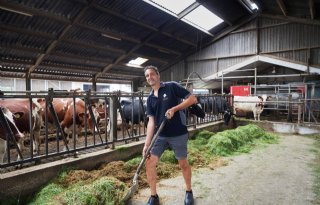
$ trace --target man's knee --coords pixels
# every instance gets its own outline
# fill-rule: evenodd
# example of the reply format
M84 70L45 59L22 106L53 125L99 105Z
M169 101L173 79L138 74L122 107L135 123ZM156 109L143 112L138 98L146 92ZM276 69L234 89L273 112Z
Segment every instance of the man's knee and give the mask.
M181 169L184 170L189 168L189 165L187 160L179 160L179 164Z
M146 160L146 167L147 169L154 168L155 168L157 164L157 160L158 161L156 156L152 155Z

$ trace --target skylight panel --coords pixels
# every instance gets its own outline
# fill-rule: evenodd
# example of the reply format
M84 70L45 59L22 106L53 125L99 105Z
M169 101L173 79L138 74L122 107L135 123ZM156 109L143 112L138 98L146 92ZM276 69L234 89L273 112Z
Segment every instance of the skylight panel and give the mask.
M258 10L259 9L257 5L255 4L257 3L251 3L250 5L252 10Z
M183 18L181 19L184 21L194 26L197 26L207 31L209 31L209 30L223 22L223 20L207 9L201 5L192 11Z
M149 0L148 3L151 2L152 2L177 15L178 14L184 10L186 8L191 5L195 2L197 1L193 0L182 0L184 1L178 0L180 1L172 0Z
M174 0L142 0L161 10L181 20L202 31L212 36L213 35L208 31L210 30L224 21L219 17L207 9L203 6L196 2L196 0L178 0L180 1Z
M140 66L141 65L147 61L148 61L148 59L140 57L136 57L138 58L131 60L126 64L129 65L136 66Z

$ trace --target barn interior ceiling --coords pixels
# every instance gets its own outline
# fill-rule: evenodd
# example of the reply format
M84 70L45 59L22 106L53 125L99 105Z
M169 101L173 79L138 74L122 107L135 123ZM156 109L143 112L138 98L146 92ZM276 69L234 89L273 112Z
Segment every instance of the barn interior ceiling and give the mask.
M143 66L152 64L163 70L171 66L206 46L216 38L238 24L253 18L258 13L319 21L320 0L311 0L307 1L293 0L197 0L193 6L202 6L215 13L224 21L206 33L180 20L181 16L175 17L141 0L45 0L41 1L35 0L0 0L0 11L1 30L0 39L0 76L5 77L64 80L90 82L90 81L110 83L114 82L123 83L129 82L143 77ZM149 60L140 66L133 66L127 63L138 56ZM252 10L249 2L255 2L260 10ZM191 8L187 8L179 14L188 13Z

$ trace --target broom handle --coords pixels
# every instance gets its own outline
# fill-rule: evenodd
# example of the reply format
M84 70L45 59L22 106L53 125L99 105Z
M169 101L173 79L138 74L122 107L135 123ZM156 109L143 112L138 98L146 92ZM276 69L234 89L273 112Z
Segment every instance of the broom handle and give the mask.
M162 122L159 128L156 133L152 139L152 140L144 156L137 169L135 176L138 176L144 163L148 157L152 148L154 145L159 135L166 123L168 119L166 117Z

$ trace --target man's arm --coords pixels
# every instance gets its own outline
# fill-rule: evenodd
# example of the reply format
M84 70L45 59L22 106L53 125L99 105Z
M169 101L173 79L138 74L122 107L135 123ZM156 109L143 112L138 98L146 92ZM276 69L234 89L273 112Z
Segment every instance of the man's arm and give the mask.
M154 116L149 116L149 120L147 126L146 140L145 143L143 150L143 156L144 156L150 144L151 143L155 128L155 121Z
M175 112L182 110L196 103L197 103L197 98L193 95L191 95L179 104L167 110L166 115L167 118L170 119L172 118Z

